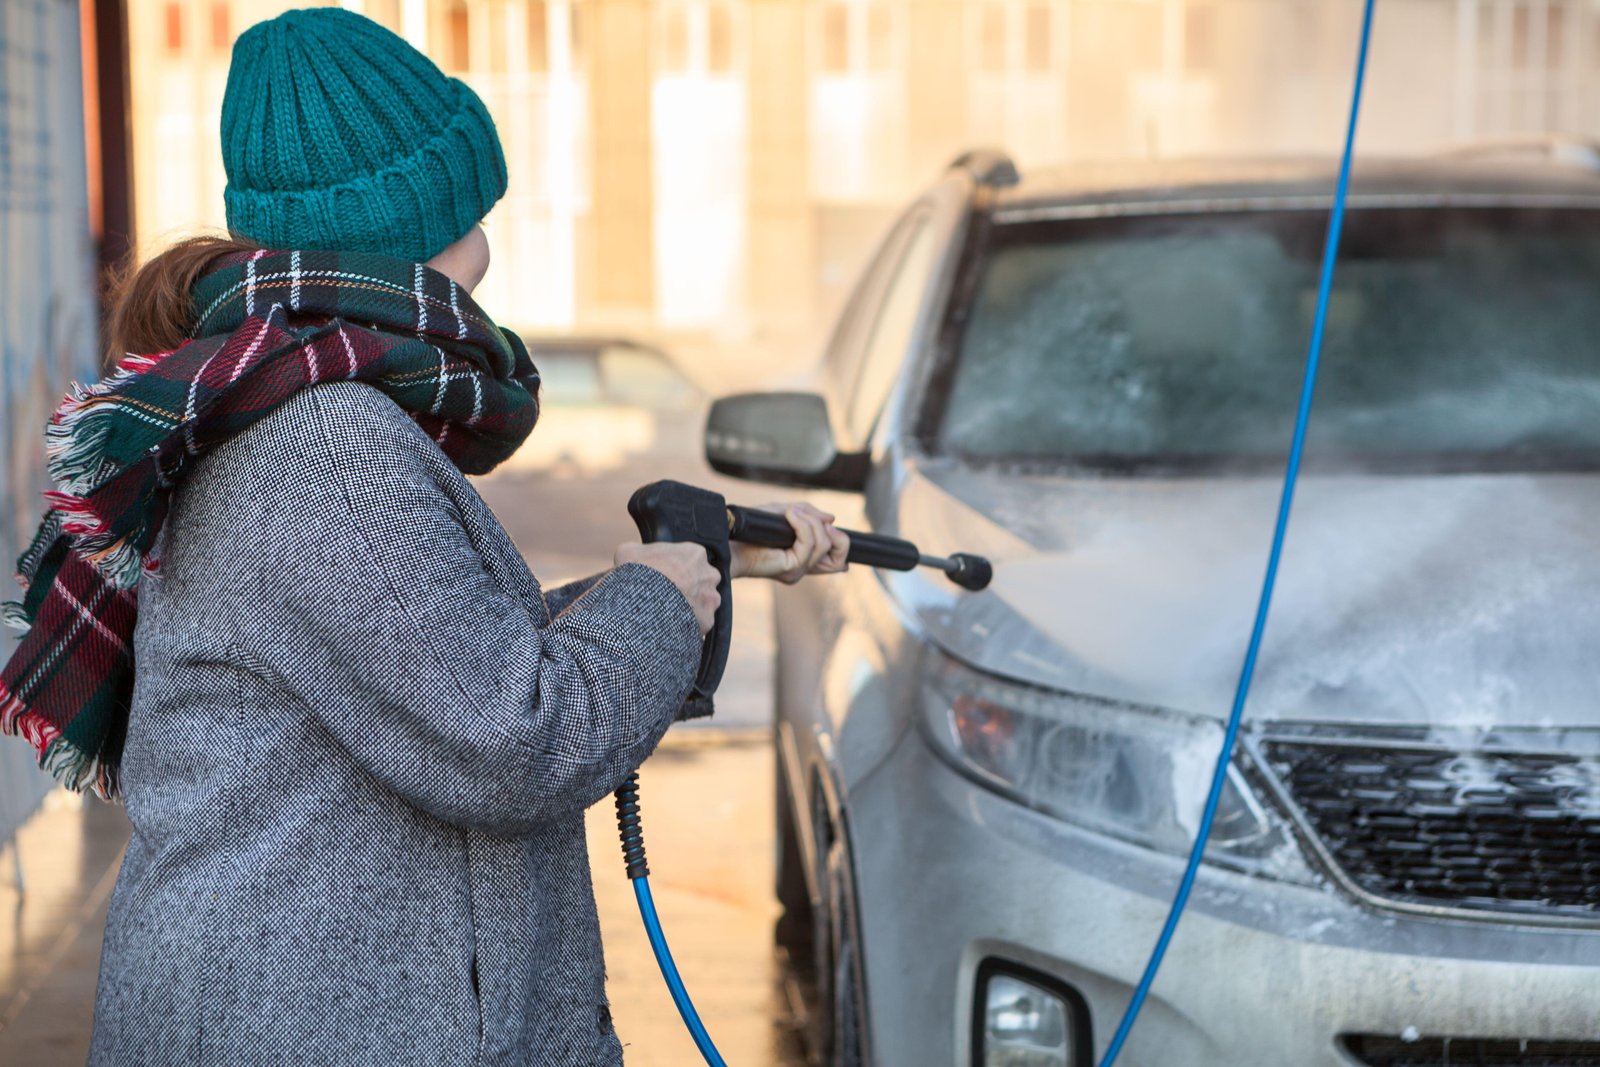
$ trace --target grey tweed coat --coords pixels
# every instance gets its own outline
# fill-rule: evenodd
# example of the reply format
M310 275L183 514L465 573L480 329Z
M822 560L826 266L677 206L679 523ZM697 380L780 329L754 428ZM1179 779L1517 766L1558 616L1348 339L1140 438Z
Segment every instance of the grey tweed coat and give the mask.
M491 512L450 460L390 399L364 384L342 383L308 389L205 459L177 493L161 539L162 575L143 584L135 645L137 675L121 780L134 833L111 900L98 990L90 1067L188 1065L524 1065L589 1067L622 1062L608 1007L582 815L644 759L666 730L691 683L701 644L691 607L666 576L629 564L588 583L543 593Z

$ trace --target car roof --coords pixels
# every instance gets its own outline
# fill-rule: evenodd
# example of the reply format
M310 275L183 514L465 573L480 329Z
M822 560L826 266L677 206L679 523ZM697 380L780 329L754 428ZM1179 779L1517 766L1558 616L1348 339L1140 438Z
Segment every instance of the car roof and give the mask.
M1159 205L1181 210L1255 205L1325 207L1331 200L1338 176L1338 160L1322 158L1265 158L1261 159L1207 159L1091 164L1023 172L1015 185L997 187L993 210L1001 220L1092 209L1095 214L1144 213ZM1600 159L1536 158L1510 151L1502 155L1493 154L1358 160L1352 168L1350 199L1352 205L1410 204L1549 204L1553 206L1600 207Z

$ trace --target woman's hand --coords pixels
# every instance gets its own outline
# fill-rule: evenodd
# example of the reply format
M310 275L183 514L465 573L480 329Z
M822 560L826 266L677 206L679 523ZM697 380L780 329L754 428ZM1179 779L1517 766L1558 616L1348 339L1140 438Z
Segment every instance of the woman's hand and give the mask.
M656 570L673 582L683 594L693 610L702 637L712 628L715 612L720 603L718 588L720 574L710 563L704 546L690 542L660 542L645 544L631 542L618 545L614 555L615 565L619 567L627 563L638 563Z
M808 574L838 573L846 569L849 537L832 525L835 517L807 503L765 504L760 510L782 513L795 531L796 541L787 550L733 542L730 572L733 577L766 577L793 584Z

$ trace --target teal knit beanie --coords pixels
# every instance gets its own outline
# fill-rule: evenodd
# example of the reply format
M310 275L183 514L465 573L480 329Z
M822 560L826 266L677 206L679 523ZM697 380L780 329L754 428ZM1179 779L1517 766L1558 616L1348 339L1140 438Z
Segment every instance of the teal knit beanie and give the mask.
M234 44L221 115L222 154L228 182L225 191L227 227L236 234L272 248L373 252L419 262L428 260L468 232L507 190L506 164L494 124L481 99L465 83L447 76L400 37L366 17L338 8L293 10L248 28Z

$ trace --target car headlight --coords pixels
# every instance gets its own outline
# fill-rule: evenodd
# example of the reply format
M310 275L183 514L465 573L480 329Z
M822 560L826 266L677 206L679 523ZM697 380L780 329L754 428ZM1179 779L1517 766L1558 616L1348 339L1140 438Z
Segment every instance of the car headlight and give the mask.
M1165 853L1186 855L1196 835L1223 736L1223 726L1214 720L1041 689L994 679L937 654L926 678L923 709L927 731L937 750L980 783L1038 810L1094 831ZM1284 822L1260 803L1243 779L1236 758L1224 785L1205 855L1207 861L1292 881L1315 881Z

